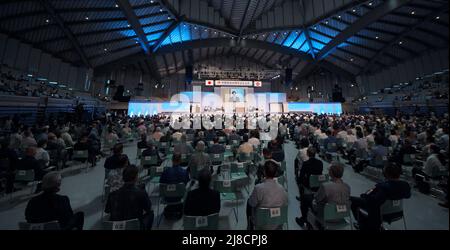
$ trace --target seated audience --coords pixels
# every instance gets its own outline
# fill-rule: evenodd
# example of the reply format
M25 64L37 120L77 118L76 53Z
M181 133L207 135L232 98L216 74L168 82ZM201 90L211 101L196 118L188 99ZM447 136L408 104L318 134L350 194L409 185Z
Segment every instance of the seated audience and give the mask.
M243 137L243 142L239 147L237 152L239 153L243 153L247 154L252 153L254 148L253 147L248 141L248 137L249 136L245 135Z
M271 161L267 161L264 166L264 172L265 178L263 182L255 186L253 191L248 199L247 210L248 225L249 229L253 229L254 221L253 217L256 209L259 208L274 208L279 207L286 206L288 202L288 198L287 193L283 187L279 183L274 180L277 170L278 166L275 162ZM263 229L270 230L277 229L280 227L275 225L276 226L269 226Z
M48 166L50 161L50 157L48 152L44 149L47 147L47 140L43 139L39 141L37 145L35 157L38 161L40 164L42 168L44 168Z
M111 193L108 198L105 208L105 213L110 214L109 221L120 221L136 219L140 221L142 230L150 230L153 223L154 215L151 202L147 192L136 185L138 178L139 169L135 166L132 165L125 168L122 173L124 185L119 189Z
M219 138L217 137L216 136L213 140L213 144L209 146L208 151L209 154L223 154L225 151L225 147L221 144L219 144Z
M42 178L42 187L43 193L31 199L28 203L25 210L25 217L28 223L44 223L54 221L58 221L59 225L62 230L82 230L84 222L84 213L82 212L73 213L68 196L65 196L56 194L60 191L61 181L61 175L57 172L49 172Z
M172 167L165 169L160 178L160 184L177 184L182 183L187 184L189 180L189 176L188 172L181 167L181 154L177 153L174 153L172 159ZM165 207L164 212L164 216L167 218L179 219L182 215L182 204L177 205L170 205ZM183 197L167 197L166 200L168 202L176 202L180 201Z
M122 175L124 169L129 166L128 158L123 155L120 155L118 159L118 163L119 167L114 169L110 169L107 174L105 174L106 179L106 183L109 187L109 191L110 193L115 191L119 189L119 188L123 186L123 182Z
M184 206L184 214L188 216L205 216L221 212L220 211L221 204L220 197L220 192L210 189L211 178L211 174L208 169L204 168L199 172L198 177L198 189L195 189L188 192Z
M148 147L147 137L144 133L142 136L141 134L141 139L137 144L137 148L140 149L144 149Z
M174 146L174 153L176 153L190 155L192 154L194 150L193 149L191 145L192 144L187 143L186 140L186 134L185 136L184 134L180 136L179 143L175 145Z
M196 151L191 157L188 166L189 171L192 179L197 179L197 176L192 176L193 171L193 167L194 168L198 169L194 172L199 172L200 169L207 168L211 166L211 160L209 155L204 152L205 150L205 143L202 141L198 141L196 147Z
M144 150L142 151L142 155L141 162L143 158L149 156L158 158L157 159L157 163L155 164L159 166L162 162L162 160L157 149L152 143L147 143L148 147ZM146 167L151 167L149 166L143 166Z
M338 205L346 205L349 209L350 201L350 186L344 182L343 182L342 178L344 171L344 166L340 163L333 163L330 167L328 172L330 179L330 181L321 184L314 198L315 204L313 211L319 216L323 216L323 211L325 204L330 203Z
M109 157L105 160L104 167L106 171L107 172L112 169L121 168L122 166L120 163L120 159L122 158L126 158L128 161L129 163L128 156L125 154L123 154L123 144L119 143L113 146L113 155Z
M314 196L314 194L310 192L308 193L306 189L310 190L315 193L318 189L318 187L312 189L309 184L309 180L311 175L322 175L323 169L323 165L322 161L315 158L316 153L314 147L309 147L307 151L308 156L308 160L304 162L299 175L300 193L300 197L295 198L300 201L300 206L302 215L300 218L296 218L297 223L302 226L306 222L308 210L311 207ZM333 163L332 162L332 166L337 164Z
M0 140L0 178L6 178L5 186L3 186L3 182L0 182L0 192L6 191L7 194L11 193L14 189L14 176L15 178L14 172L19 160L16 151L9 147L9 143L7 139Z
M351 207L354 218L358 219L358 223L356 226L363 230L380 230L381 228L380 206L388 200L398 200L410 198L411 192L409 184L406 182L399 180L402 171L400 166L391 163L385 166L383 172L386 180L375 185L376 186L365 193L360 195L360 197L351 197ZM367 214L367 216L360 212L362 208Z

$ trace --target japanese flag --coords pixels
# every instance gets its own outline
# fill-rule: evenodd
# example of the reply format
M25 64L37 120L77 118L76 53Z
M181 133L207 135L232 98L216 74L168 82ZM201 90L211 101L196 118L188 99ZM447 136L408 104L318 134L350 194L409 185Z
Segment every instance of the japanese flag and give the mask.
M262 86L262 82L260 81L254 81L254 86L257 87L261 87Z
M214 85L214 81L212 80L206 80L205 82L206 86L213 86Z

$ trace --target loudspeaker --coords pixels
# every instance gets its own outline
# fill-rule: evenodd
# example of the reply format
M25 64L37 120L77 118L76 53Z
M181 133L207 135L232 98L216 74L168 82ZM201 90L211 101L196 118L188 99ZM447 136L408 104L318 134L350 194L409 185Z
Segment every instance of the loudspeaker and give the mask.
M187 83L191 83L193 79L193 67L191 66L186 66L185 71L185 82Z
M332 95L332 100L333 102L337 102L344 103L346 101L342 94L342 92L333 92Z
M285 73L285 81L286 85L288 85L292 83L292 69L290 68L286 68Z
M119 85L117 88L116 92L113 97L113 100L116 100L120 102L129 102L130 98L130 96L125 96L123 95L124 91L125 90L123 85Z
M111 86L115 86L116 81L114 80L108 80L105 82L105 86L108 86L106 87Z

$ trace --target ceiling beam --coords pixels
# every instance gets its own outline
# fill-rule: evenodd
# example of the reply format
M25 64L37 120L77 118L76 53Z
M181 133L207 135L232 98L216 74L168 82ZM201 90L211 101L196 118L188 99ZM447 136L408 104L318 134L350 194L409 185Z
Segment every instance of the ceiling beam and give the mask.
M340 33L321 50L317 56L318 61L323 59L336 48L354 35L374 22L375 22L387 14L404 5L412 1L413 0L391 0L385 2L378 6L356 21Z
M134 30L130 27L120 27L122 28L117 28L101 30L89 31L81 33L74 34L78 37L86 36L103 34L107 33L111 33L125 31ZM54 38L47 39L39 42L37 43L42 44L52 42L54 42L65 39L65 37L56 37ZM144 25L142 25L143 28L146 27L163 24L165 23L172 22L169 20L163 20L165 21L161 21ZM162 32L165 30L164 29L156 32L157 33ZM147 35L154 32L149 32L151 33L145 34Z
M306 65L300 72L294 80L297 81L304 77L314 69L316 65L332 52L340 45L356 34L360 31L366 28L372 23L375 22L387 14L404 5L412 1L413 0L391 0L383 3L372 10L365 15L360 18L352 24L348 24L347 23L348 27L342 31L332 40L317 54L316 59L313 63ZM345 22L342 20L336 20L338 21ZM348 9L346 8L344 11Z
M160 5L161 5L163 9L166 9L170 16L177 21L182 17L179 14L171 4L166 0L157 0Z
M252 0L248 0L244 13L244 15L241 20L239 28L239 39L241 39L240 36L241 36L244 29L244 22L246 18L247 14L249 8L251 3L252 3Z
M238 37L239 35L239 33L232 29L225 27L218 26L213 24L184 17L183 21L186 23L196 26L201 26L205 28L212 29L217 31L234 37Z
M128 0L116 0L117 3L123 12L128 21L138 38L138 42L139 42L141 47L144 51L146 55L147 56L151 58L152 58L151 52L151 48L147 39L146 35L140 22L133 8ZM161 77L158 71L157 72L157 68L153 68L151 73L153 77L159 80Z
M104 8L71 8L57 9L58 13L73 13L80 12L84 13L89 12L111 12L118 11L117 8L113 7L108 7ZM0 21L10 20L18 18L23 18L24 16L29 17L35 16L46 15L49 13L44 10L42 11L37 11L23 12L16 14L0 17Z
M78 41L70 29L66 27L63 20L56 12L54 8L48 0L40 0L39 2L43 8L47 11L53 20L57 23L59 27L65 35L69 40L80 57L85 66L89 68L93 68L86 55L82 49Z
M316 59L315 53L314 52L314 48L311 41L310 33L309 28L305 28L304 31L306 40L310 49L309 48L309 52L314 60Z
M315 59L316 61L316 57L314 52L314 48L311 41L310 32L309 27L302 25L303 26L302 31L304 32L306 41L308 43L309 51L314 61ZM300 10L298 11L302 11L302 21L303 25L305 22L306 10L303 0L299 1L300 5L299 4Z
M153 53L157 51L166 38L175 30L182 21L182 18L179 18L175 20L177 21L172 22L171 24L158 39L156 43L154 45L152 49L152 51Z
M395 37L372 57L371 59L361 71L359 74L367 73L368 71L379 58L380 57L388 50L392 48L392 46L399 45L400 40L408 35L415 30L424 23L430 21L431 21L441 14L448 10L448 1L446 5L447 6L443 6L437 10L432 12L423 18L419 20L413 25L405 29Z
M242 40L239 44L235 39L223 38L212 38L210 39L202 39L189 41L181 43L174 44L171 46L165 46L161 47L155 54L171 53L175 51L183 50L187 48L194 48L221 47L229 47L234 48L239 47L272 50L282 54L292 54L305 60L311 61L311 56L301 51L283 46L276 44L261 41L257 40L252 40L248 39Z
M123 12L129 23L136 34L138 38L140 44L143 50L148 54L151 50L149 44L143 29L139 21L139 19L135 13L132 6L131 5L128 0L116 0L117 3Z
M373 0L356 0L354 1L349 1L349 3L345 4L326 13L307 22L305 22L301 25L283 26L273 27L254 30L249 31L243 34L244 35L251 35L261 33L271 32L289 29L297 29L297 30L312 26L337 14L348 9L350 9L365 3L371 2ZM302 1L300 1L300 4L302 4Z

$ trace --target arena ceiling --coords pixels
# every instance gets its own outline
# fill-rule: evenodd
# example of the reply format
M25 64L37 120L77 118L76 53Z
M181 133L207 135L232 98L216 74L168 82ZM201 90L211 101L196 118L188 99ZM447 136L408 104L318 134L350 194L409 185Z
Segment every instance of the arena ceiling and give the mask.
M110 70L116 67L132 67L160 78L182 70L184 66L208 59L226 56L237 56L273 69L292 67L298 80L320 67L346 77L353 77L360 74L374 72L414 57L428 50L448 48L449 34L448 0L442 0L268 0L76 0L2 0L0 4L0 32L19 39L68 62L102 71Z

